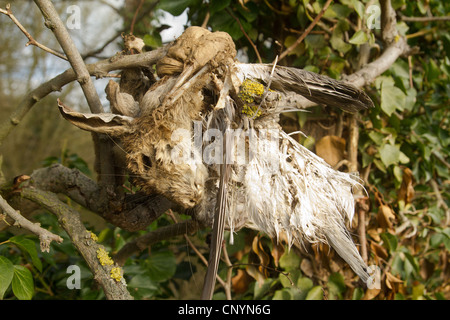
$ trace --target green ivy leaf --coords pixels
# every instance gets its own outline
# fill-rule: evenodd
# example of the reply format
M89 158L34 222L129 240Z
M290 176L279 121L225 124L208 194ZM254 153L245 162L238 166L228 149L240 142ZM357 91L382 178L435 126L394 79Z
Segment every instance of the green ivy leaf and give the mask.
M368 35L367 34L364 30L360 30L356 32L349 41L349 42L353 44L358 45L366 43L369 39Z
M150 34L146 34L143 38L145 45L153 48L157 48L161 46L162 46L162 41L160 36L155 36Z
M398 163L400 159L400 151L398 146L393 145L389 144L386 144L381 147L379 151L381 160L386 167L390 166L390 165Z
M306 297L306 300L322 300L323 298L323 294L322 287L320 286L315 286L309 291Z
M291 288L283 288L283 289L275 291L274 295L272 299L275 300L293 300L293 295L290 289Z
M266 278L262 284L261 284L256 281L254 283L254 300L258 300L262 299L265 294L270 290L275 283L278 283L278 279L268 278L267 279Z
M182 14L186 9L187 8L191 6L196 6L199 1L195 0L161 0L159 3L158 8L168 12L174 16L178 16Z
M30 271L26 268L22 266L18 265L14 265L14 275L12 281L12 289L15 296L20 300L31 300L34 292L34 283L32 275Z
M398 243L397 237L389 233L385 232L380 235L387 247L390 253L394 252L397 249Z
M211 15L217 12L219 12L228 7L230 3L230 0L211 0L209 5L210 13Z
M163 251L159 252L154 252L148 259L148 263L149 267L148 271L151 279L158 282L164 281L171 278L175 274L176 268L176 259L171 251Z
M12 262L8 259L6 257L0 256L0 300L2 300L4 294L11 283L14 273L14 266Z
M345 292L347 287L346 288L345 280L342 274L335 272L329 276L328 283L328 287L331 294L341 297L341 295Z
M403 110L405 106L406 96L403 91L391 84L392 83L382 82L381 87L381 109L390 117L396 109Z
M293 250L289 250L284 253L280 259L279 262L280 267L287 271L293 270L297 270L299 268L300 264L300 258Z
M305 299L308 294L308 293L313 287L313 283L311 279L306 277L302 277L297 280L298 295L298 299L303 300Z
M363 20L365 19L365 9L364 5L361 1L355 0L351 0L352 4L360 19Z
M26 239L24 236L20 235L19 236L15 236L9 239L11 243L13 243L18 246L21 250L27 253L31 258L33 264L41 273L42 271L42 263L38 256L36 248L35 242L29 239Z

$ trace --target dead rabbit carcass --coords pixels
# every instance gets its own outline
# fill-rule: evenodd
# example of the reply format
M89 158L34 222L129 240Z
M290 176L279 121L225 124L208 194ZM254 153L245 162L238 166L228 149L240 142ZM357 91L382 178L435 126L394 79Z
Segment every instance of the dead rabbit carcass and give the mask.
M368 279L365 265L345 226L347 220L351 221L354 213L354 189L360 187L357 177L335 170L284 132L278 123L280 113L302 109L306 102L338 107L350 112L372 107L372 101L363 91L342 82L299 69L261 64L242 64L235 60L236 51L231 36L222 32L213 32L197 27L190 27L172 44L167 53L156 65L157 78L144 93L131 94L113 82L109 84L109 91L115 94L111 100L111 109L117 114L80 114L59 103L61 114L80 128L120 138L124 150L128 169L142 189L149 193L160 193L185 208L193 208L193 218L212 227L220 177L220 165L225 162L230 164L230 174L227 182L225 219L226 227L233 232L245 226L264 232L274 239L286 241L289 246L300 245L305 241L313 243L322 242L330 244L364 282Z

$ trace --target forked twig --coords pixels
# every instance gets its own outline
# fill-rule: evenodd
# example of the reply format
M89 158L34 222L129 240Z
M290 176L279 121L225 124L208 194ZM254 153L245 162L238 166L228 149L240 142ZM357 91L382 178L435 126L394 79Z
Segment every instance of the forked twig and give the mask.
M237 22L238 23L241 30L244 35L250 43L254 50L257 56L259 63L262 63L262 60L258 50L256 46L245 31L239 19L233 14L231 10L227 8L227 11Z
M301 43L312 30L321 18L333 0L328 0L325 4L320 12L315 18L302 35L289 47L283 52L280 55L279 60L281 60L284 58Z
M63 243L63 239L60 236L56 235L45 229L41 228L38 223L34 223L28 220L24 217L17 211L14 209L0 196L0 209L16 222L19 226L23 228L28 230L38 236L40 241L40 247L42 252L49 252L50 246L51 241L55 241L59 243Z
M68 60L66 56L54 50L49 48L42 44L36 41L26 29L18 20L14 15L12 12L10 4L8 3L5 8L6 9L0 9L0 13L2 13L6 15L13 21L29 40L26 44L26 46L33 45L41 49L58 57L67 61Z

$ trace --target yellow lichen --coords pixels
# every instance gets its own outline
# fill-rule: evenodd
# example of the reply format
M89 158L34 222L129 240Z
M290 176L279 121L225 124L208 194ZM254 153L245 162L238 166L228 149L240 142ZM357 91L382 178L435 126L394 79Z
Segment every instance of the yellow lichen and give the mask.
M96 234L90 231L88 231L90 234L91 239L96 242L98 241L98 238Z
M257 96L262 96L264 92L264 88L263 84L259 83L259 82L248 79L247 79L243 81L243 82L240 89L239 96L243 101L250 103L254 102L254 97Z
M110 273L112 278L118 282L120 282L122 279L122 271L120 267L115 267L113 268L112 268Z
M258 105L251 105L245 104L243 107L242 113L246 114L250 117L253 117L257 109L258 111L255 118L260 117L262 113L261 110L258 110Z
M112 265L114 264L113 260L109 257L108 253L102 248L99 248L97 251L97 257L99 260L101 265L103 266L108 265Z
M245 103L242 110L242 113L246 114L250 117L260 117L262 113L260 109L257 113L256 116L255 115L256 110L258 110L258 106L255 102L255 97L261 97L264 92L264 85L256 81L251 80L249 79L245 79L242 84L238 95L241 100Z

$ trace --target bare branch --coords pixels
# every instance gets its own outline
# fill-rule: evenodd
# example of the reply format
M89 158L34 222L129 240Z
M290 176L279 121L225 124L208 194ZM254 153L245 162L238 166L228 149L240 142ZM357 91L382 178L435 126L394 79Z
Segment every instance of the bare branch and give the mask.
M351 75L343 76L343 80L359 88L360 88L373 82L375 79L377 77L390 68L393 63L401 56L407 53L410 49L403 37L399 37L396 41L389 45L379 58L372 62L366 65L362 68Z
M59 236L54 234L47 230L40 227L39 223L34 223L30 221L25 218L17 211L13 208L0 196L0 209L15 221L15 225L19 225L18 226L28 230L39 237L40 243L40 247L42 252L49 252L50 245L51 241L55 241L59 243L63 243L63 239Z
M68 32L58 14L51 1L47 0L35 0L35 2L41 11L44 17L46 26L51 29L60 44L77 76L77 80L81 86L91 111L94 113L100 113L104 111L98 95L82 58Z
M94 278L102 287L108 300L133 300L128 291L124 279L113 278L111 271L119 266L112 264L101 262L98 256L99 250L105 249L94 241L82 222L79 212L59 200L57 196L51 192L47 192L34 188L22 188L21 195L26 198L39 204L57 216L59 222L71 239L73 244L83 257L94 275Z
M7 4L5 9L0 9L0 13L2 13L6 15L13 21L29 40L26 45L26 46L33 45L64 60L68 60L67 57L56 51L45 46L45 45L41 44L35 40L22 24L21 24L13 14L9 4Z
M438 16L420 17L409 17L401 15L401 20L408 22L427 22L446 21L450 21L450 16Z
M382 35L383 39L387 45L387 47L378 59L366 65L355 73L343 77L343 80L356 86L357 87L362 87L374 81L376 77L377 77L390 68L391 65L401 56L408 53L411 50L406 41L405 37L401 37L398 33L396 26L395 12L392 8L390 0L381 0L380 3L382 12L381 17L381 21Z
M142 6L144 2L144 0L140 0L140 1L136 10L133 17L130 28L130 34L133 34L134 28L134 26L136 22L137 16L142 7Z
M17 126L34 105L49 94L56 91L61 91L63 86L77 79L76 73L70 68L57 76L46 82L30 92L23 98L14 111L4 122L0 124L0 145L9 134L13 128ZM99 61L93 64L89 64L86 66L90 75L99 78L107 76L110 71L132 68L148 67L156 63L167 51L167 47L163 47L152 51L140 54L132 55L115 56L111 58Z
M82 206L99 215L109 222L127 231L135 231L144 229L166 211L174 206L171 202L161 195L146 195L144 198L140 193L132 194L127 194L122 197L118 197L114 194L110 194L98 186L96 182L83 174L76 169L70 169L59 164L36 170L31 174L30 185L36 188L47 191L64 194Z
M262 63L262 60L258 50L256 46L245 31L239 19L239 18L236 17L231 10L227 8L227 12L236 20L242 32L247 39L250 43L254 50L257 56L259 63ZM209 11L208 13L208 18L209 16Z
M281 60L284 58L301 43L312 30L321 18L325 12L328 8L332 1L333 0L328 0L323 7L319 14L317 15L313 21L297 40L289 47L283 52L280 55L279 60Z

